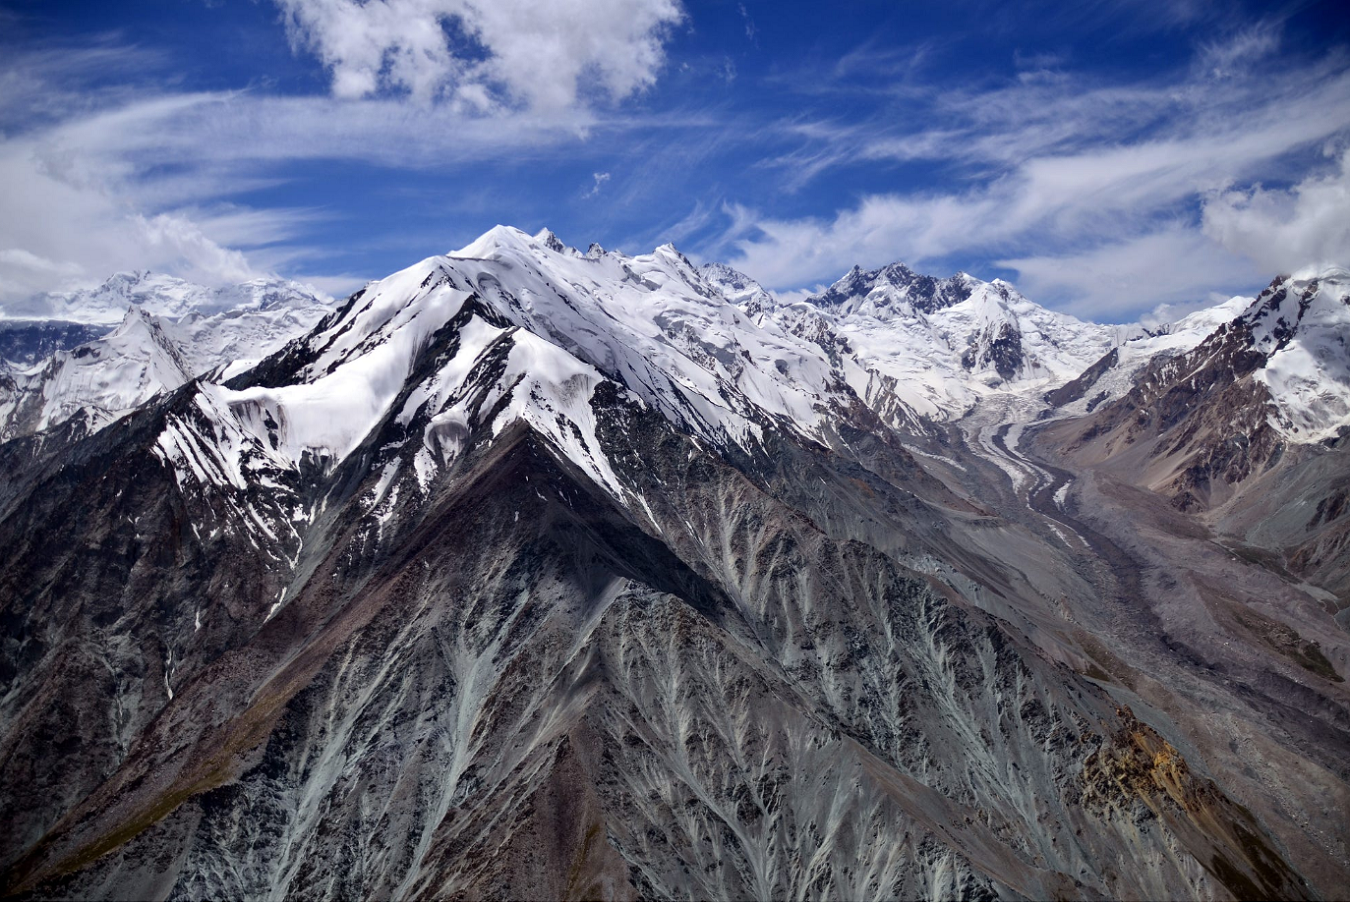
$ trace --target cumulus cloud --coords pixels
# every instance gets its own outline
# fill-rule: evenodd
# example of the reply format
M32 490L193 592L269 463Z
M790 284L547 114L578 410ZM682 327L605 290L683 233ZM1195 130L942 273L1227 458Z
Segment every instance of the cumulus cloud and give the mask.
M422 101L444 100L464 109L483 112L522 104L535 110L561 110L577 105L587 90L598 90L618 100L653 84L664 59L664 42L671 28L684 18L677 0L414 0L276 0L283 12L292 46L314 53L330 73L332 94L340 98L363 98L385 91L402 92Z
M209 282L242 282L258 274L242 252L222 246L207 236L196 222L181 214L173 213L162 213L151 217L140 214L129 215L127 222L134 234L134 240L158 259L169 262L171 268L190 277Z
M1254 261L1267 270L1289 272L1309 266L1346 265L1350 262L1350 149L1339 153L1333 172L1309 176L1287 190L1265 188L1258 184L1248 189L1232 189L1216 192L1206 200L1203 210L1203 227L1205 234L1227 249Z
M0 145L0 183L6 186L0 214L0 304L13 311L14 303L41 291L69 288L100 281L116 270L143 268L167 271L208 284L220 284L252 278L262 272L243 251L231 249L212 236L212 214L165 211L148 214L133 203L121 184L124 174L120 168L64 148L46 147L41 142L11 141ZM222 211L228 229L231 212Z

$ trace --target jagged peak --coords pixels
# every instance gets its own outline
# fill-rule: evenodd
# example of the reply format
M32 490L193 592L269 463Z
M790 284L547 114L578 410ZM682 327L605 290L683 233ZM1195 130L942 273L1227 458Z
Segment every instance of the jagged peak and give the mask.
M162 332L158 319L148 311L136 304L129 304L119 326L109 335L114 336L123 336L139 329L157 333Z
M538 232L534 237L534 241L551 251L558 253L569 253L577 254L576 250L564 244L553 231L545 227Z
M903 262L897 261L889 264L885 266L877 272L889 279L897 277L905 279L915 276L916 272Z
M728 301L753 318L781 306L780 302L754 279L742 272L726 264L718 262L708 262L699 267L698 271L702 277Z
M666 242L656 248L653 254L658 257L663 257L676 261L691 270L697 272L698 268L690 261L688 257L675 246L673 242Z

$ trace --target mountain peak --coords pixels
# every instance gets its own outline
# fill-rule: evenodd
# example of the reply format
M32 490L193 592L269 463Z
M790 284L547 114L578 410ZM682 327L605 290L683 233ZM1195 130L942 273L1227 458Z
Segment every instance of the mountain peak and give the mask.
M743 273L725 264L713 262L706 263L699 268L700 275L727 300L753 318L772 310L778 306L777 300L755 280Z
M133 304L127 306L124 317L121 322L111 335L124 335L139 329L158 330L158 324L154 316L140 306Z
M485 232L472 242L460 249L450 252L447 256L454 258L487 259L495 252L508 248L529 247L535 243L536 238L515 227L498 224Z
M504 251L532 251L541 250L553 253L581 256L579 251L566 245L548 228L541 229L538 233L531 235L515 227L498 224L485 232L471 243L444 256L452 258L471 259L488 259Z
M918 274L902 262L895 262L874 270L864 270L857 265L822 294L813 296L808 300L819 306L846 313L865 313L885 319L894 311L914 311L925 313L957 304L969 297L973 285L985 284L961 274L945 279Z
M561 253L569 249L549 228L545 227L533 237L535 241L552 251Z

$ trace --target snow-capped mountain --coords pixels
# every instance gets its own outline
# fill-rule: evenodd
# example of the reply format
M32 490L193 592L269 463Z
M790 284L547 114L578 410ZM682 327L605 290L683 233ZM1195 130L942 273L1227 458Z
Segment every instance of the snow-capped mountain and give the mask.
M314 289L293 281L272 277L262 277L234 285L207 287L165 274L146 271L116 273L97 287L41 295L7 312L10 316L19 315L112 326L121 322L127 310L134 307L154 316L175 320L194 314L209 316L229 311L266 310L290 305L297 296L322 297Z
M1264 356L1252 378L1264 387L1273 405L1270 424L1288 439L1307 442L1320 441L1340 435L1350 427L1350 271L1335 266L1308 277L1279 279L1242 314L1239 323L1250 331L1250 347Z
M1127 338L1071 381L1046 393L1046 399L1055 409L1058 416L1087 414L1106 401L1113 400L1128 392L1143 369L1157 360L1191 351L1220 327L1230 322L1252 304L1252 298L1237 296L1216 305L1193 312L1173 322L1147 329L1125 328Z
M165 275L117 274L96 291L63 295L62 315L85 318L81 321L56 321L61 324L81 322L102 333L101 321L121 302L120 324L100 337L55 353L31 367L10 367L10 378L0 388L0 437L7 438L46 429L79 415L88 429L95 430L155 396L177 388L194 377L217 368L245 369L310 328L332 308L329 300L296 283L279 280L261 280L213 290ZM85 335L65 329L62 335Z
M1350 651L1329 586L1350 574L1335 552L1350 529L1350 505L1322 497L1312 557L1287 564L1315 587L1224 548L1192 517L1120 490L1119 472L1061 455L1055 433L1116 411L1143 383L1084 418L971 424L965 411L1006 395L1034 410L1129 335L1043 312L1003 283L920 278L901 267L850 275L821 299L785 306L729 268L695 267L670 245L633 257L498 226L470 245L373 282L269 354L245 353L260 336L222 312L172 321L135 309L65 380L86 387L123 366L129 387L200 377L175 391L147 395L110 429L58 428L0 443L0 676L0 885L8 896L379 898L1304 898L1330 895L1350 877L1340 845L1350 791L1344 718ZM1271 296L1186 351L1202 321L1180 324L1145 375L1205 353L1216 375L1292 354L1270 384L1334 364L1313 326L1340 322L1305 286L1276 304ZM1345 473L1342 450L1318 442L1286 457L1290 476Z
M1081 414L1129 392L1140 377L1151 383L1157 377L1144 375L1149 365L1197 381L1192 374L1199 368L1201 381L1211 379L1204 362L1215 355L1225 360L1234 354L1233 347L1249 348L1260 356L1251 373L1252 382L1264 387L1263 402L1269 406L1269 423L1286 441L1297 443L1317 442L1336 436L1350 423L1350 307L1343 300L1350 295L1350 274L1335 266L1301 278L1282 276L1255 299L1240 297L1194 313L1162 329L1125 342L1075 380L1051 394L1060 414ZM1165 360L1192 352L1219 332L1225 337L1208 344L1201 360L1180 360L1173 366L1164 366Z
M201 408L219 419L207 426L182 422L167 433L158 451L188 479L202 455L220 459L204 471L240 486L248 476L239 469L297 470L314 461L333 469L390 416L403 428L420 423L421 442L409 468L389 470L387 479L414 474L422 490L464 451L465 436L490 423L495 434L522 420L563 450L571 462L617 498L633 501L601 449L593 407L595 393L605 384L617 400L654 410L679 430L716 447L760 453L767 430L799 435L828 446L852 419L855 399L819 348L769 323L760 327L729 302L671 245L635 258L603 251L582 255L547 232L534 236L499 226L461 250L427 260L370 285L274 362L238 378L201 386ZM418 359L448 340L432 372L418 376ZM227 453L189 451L225 447Z
M1070 421L1057 429L1079 460L1103 463L1118 461L1132 472L1132 480L1169 496L1183 509L1206 510L1219 507L1269 471L1301 462L1309 455L1291 455L1292 448L1327 443L1334 446L1350 432L1350 279L1344 269L1330 268L1308 278L1279 277L1230 322L1224 323L1189 352L1158 356L1140 370L1130 390L1083 421Z
M1084 417L1071 417L1047 428L1039 438L1067 455L1066 460L1159 494L1239 545L1256 549L1286 572L1299 572L1338 600L1350 592L1350 518L1345 518L1350 426L1350 279L1343 268L1329 268L1303 278L1279 277L1254 300L1236 299L1224 307L1240 311L1187 352L1159 354L1139 369L1128 391ZM1342 623L1350 624L1349 611L1341 613Z
M157 319L137 308L127 310L123 322L106 336L80 346L69 352L59 352L38 368L18 376L15 394L1 402L0 415L5 417L0 432L4 437L48 429L77 415L85 417L93 430L166 390L180 386L191 378L194 369L175 342L169 337Z
M990 392L1048 390L1072 379L1131 334L1132 328L1087 323L1033 304L1001 279L988 284L963 273L942 280L920 275L899 263L870 272L856 267L825 292L774 312L774 316L797 334L813 339L855 365L847 368L852 387L870 403L878 404L881 393L895 393L912 411L937 420L957 419Z
M748 448L768 421L824 441L833 423L828 415L850 406L829 363L819 349L772 324L758 326L705 281L695 267L670 244L634 258L608 252L585 256L549 247L550 232L533 238L517 230L499 226L439 264L453 283L475 291L516 324L552 342L625 386L676 424L709 441Z
M742 310L758 323L763 315L777 307L778 303L771 294L752 278L725 264L714 262L708 262L699 267L699 274L728 301Z

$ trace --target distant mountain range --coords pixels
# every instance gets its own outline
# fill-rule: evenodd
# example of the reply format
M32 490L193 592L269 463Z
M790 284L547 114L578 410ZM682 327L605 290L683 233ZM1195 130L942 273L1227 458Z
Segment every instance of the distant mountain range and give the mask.
M295 283L259 282L213 291L154 274L120 274L93 292L42 299L50 317L0 321L0 677L0 864L6 896L405 898L1320 898L1350 885L1350 691L1350 273L1332 267L1199 312L1161 329L1088 323L1038 306L1006 282L855 268L823 293L787 304L726 264L695 265L671 245L634 257L498 226L462 250L421 261L335 303Z
M208 289L172 277L147 273L118 273L96 290L48 296L33 307L54 311L55 317L0 320L0 439L40 431L77 416L91 431L197 376L220 367L247 367L315 325L331 308L331 302L305 286L282 280L259 280L223 289Z

